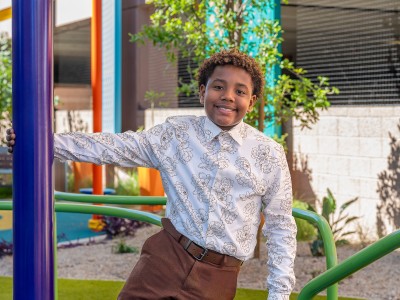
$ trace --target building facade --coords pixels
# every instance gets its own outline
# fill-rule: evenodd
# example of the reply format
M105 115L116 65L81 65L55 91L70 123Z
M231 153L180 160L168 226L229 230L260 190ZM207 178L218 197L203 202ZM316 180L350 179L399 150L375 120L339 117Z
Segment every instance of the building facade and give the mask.
M329 188L337 199L338 206L355 197L360 198L351 208L350 215L360 216L358 230L372 238L391 232L400 225L400 129L400 3L396 0L378 1L374 0L358 1L294 0L282 5L283 55L308 71L308 77L328 76L332 85L340 89L340 94L330 97L331 107L326 111L321 111L320 120L310 129L301 130L296 120L284 124L284 131L288 133L289 161L291 167L295 197L309 202L317 207ZM134 130L142 126L148 127L161 121L171 114L203 114L196 98L180 99L175 92L180 77L185 76L185 61L181 60L174 64L167 62L163 50L149 44L143 45L129 43L128 33L137 33L144 24L148 24L152 9L144 0L123 0L122 130ZM83 109L91 109L89 86L80 85L78 89L75 82L65 82L66 74L57 73L59 69L55 69L56 79L55 92L62 100L58 108L65 111L79 93L88 100L79 102ZM165 94L156 101L154 110L149 109L151 104L145 97L147 90ZM86 46L90 45L88 31L90 20L80 22L80 32L86 36ZM75 71L83 77L86 73L78 68L86 65L82 57L75 61ZM62 67L64 57L56 52L55 64ZM58 35L66 34L66 28L56 30L55 43ZM71 68L71 61L64 61Z
M340 94L330 97L331 106L327 111L321 112L320 121L309 130L300 130L295 120L287 126L290 136L290 144L295 196L313 201L323 199L329 187L338 200L338 206L352 198L358 197L359 201L352 205L351 215L360 216L359 226L355 229L373 238L389 233L400 226L400 61L400 5L398 1L340 1L302 0L290 2L286 7L295 26L295 33L289 28L289 40L292 36L292 50L287 49L289 55L293 55L297 65L306 69L309 77L328 76L332 85L340 88ZM285 30L285 16L281 22Z

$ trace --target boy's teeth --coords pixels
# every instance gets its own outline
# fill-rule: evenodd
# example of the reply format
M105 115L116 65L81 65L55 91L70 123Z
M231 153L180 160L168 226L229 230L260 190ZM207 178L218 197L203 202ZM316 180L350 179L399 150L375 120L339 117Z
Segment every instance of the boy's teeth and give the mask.
M232 111L232 109L221 107L219 107L220 109L228 111Z

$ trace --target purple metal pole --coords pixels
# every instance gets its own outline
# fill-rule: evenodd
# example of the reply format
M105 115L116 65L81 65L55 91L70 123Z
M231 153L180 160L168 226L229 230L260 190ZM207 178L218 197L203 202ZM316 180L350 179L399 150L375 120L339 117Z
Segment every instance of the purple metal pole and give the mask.
M52 175L53 145L52 129L53 101L53 50L52 39L53 33L52 0L12 0L13 76L13 126L17 135L13 161L13 203L14 274L13 281L14 287L13 300L45 300L54 299L53 260L53 198Z

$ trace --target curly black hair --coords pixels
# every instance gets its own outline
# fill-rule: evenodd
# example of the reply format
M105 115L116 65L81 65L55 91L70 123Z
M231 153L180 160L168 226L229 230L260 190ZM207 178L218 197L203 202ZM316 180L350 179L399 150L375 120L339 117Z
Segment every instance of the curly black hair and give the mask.
M224 50L220 52L214 54L209 58L204 61L199 68L197 77L199 90L202 85L206 86L209 79L217 66L232 65L243 69L248 72L251 77L253 85L253 89L252 94L256 96L259 100L262 96L265 83L264 75L259 64L251 57L243 53L236 49L232 49L230 50Z

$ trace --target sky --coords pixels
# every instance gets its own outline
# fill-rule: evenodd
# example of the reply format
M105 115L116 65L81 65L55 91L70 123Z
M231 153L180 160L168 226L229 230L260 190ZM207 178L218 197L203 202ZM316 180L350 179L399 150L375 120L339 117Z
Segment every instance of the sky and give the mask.
M92 0L56 0L56 10L55 14L56 26L58 26L74 22L79 20L86 19L91 17L92 4ZM11 37L11 25L12 21L11 19L0 22L0 32L7 31ZM0 10L10 7L12 2L11 0L0 0Z

